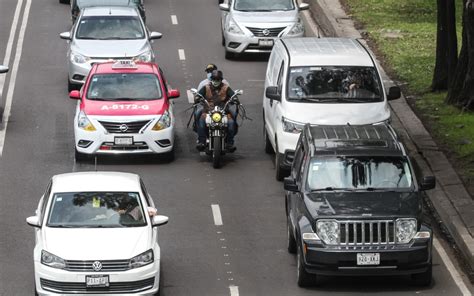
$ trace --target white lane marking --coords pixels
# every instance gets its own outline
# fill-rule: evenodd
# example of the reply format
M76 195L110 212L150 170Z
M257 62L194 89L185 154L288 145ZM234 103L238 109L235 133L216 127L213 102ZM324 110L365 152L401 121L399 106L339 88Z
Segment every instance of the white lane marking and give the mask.
M18 0L13 19L9 37L7 44L5 55L3 62L3 66L8 66L10 61L12 48L13 48L13 44L15 33L17 29L19 17L23 0ZM0 75L0 98L1 100L2 96L6 75Z
M185 60L186 58L185 59L185 54L184 49L178 49L179 59L181 60Z
M461 276L454 266L454 265L444 249L437 238L434 238L434 239L433 243L435 248L438 252L442 260L446 266L452 277L454 281L464 296L469 296L473 295L471 293L463 281Z
M249 79L248 82L265 82L265 80L255 79Z
M171 15L171 20L173 25L178 25L178 23L177 16L175 15Z
M214 220L214 224L217 226L219 226L223 225L223 223L220 209L219 205L215 204L212 204L211 206Z
M27 0L25 7L23 18L18 37L16 51L10 79L8 89L4 110L2 122L3 124L3 129L0 130L0 157L2 156L4 145L7 127L10 114L14 90L20 61L22 53L23 43L28 20L31 4L31 0Z
M194 103L194 96L190 90L187 90L187 94L188 102L192 104Z
M230 287L229 285L230 292L230 296L239 296L239 291L238 286L231 285Z

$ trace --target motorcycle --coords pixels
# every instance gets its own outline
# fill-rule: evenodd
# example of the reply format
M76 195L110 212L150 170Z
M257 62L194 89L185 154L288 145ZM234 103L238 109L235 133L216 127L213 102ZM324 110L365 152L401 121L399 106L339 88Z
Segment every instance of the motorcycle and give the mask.
M246 118L245 114L245 110L236 97L243 94L243 90L236 90L234 95L227 101L223 107L217 106L212 108L207 100L200 94L199 94L197 89L193 88L191 92L194 96L198 98L198 102L193 105L195 109L199 104L203 104L207 106L208 111L205 120L207 129L208 127L205 152L212 157L213 168L219 168L221 165L221 157L226 154L225 146L228 121L227 113L228 115L228 109L230 104L236 104L238 108L243 110L243 118Z

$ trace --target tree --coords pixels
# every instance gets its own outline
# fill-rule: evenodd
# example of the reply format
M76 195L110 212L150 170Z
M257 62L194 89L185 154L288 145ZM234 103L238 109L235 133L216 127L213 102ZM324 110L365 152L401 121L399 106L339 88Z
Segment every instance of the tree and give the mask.
M462 107L467 110L474 110L474 0L463 0L463 12L462 23L463 27L461 53L460 53L456 69L455 75L452 82L449 86L448 93L446 100L448 103Z
M458 51L456 29L455 6L455 0L437 0L437 33L436 56L436 61L432 84L432 91L447 90L453 79L457 63L457 57Z

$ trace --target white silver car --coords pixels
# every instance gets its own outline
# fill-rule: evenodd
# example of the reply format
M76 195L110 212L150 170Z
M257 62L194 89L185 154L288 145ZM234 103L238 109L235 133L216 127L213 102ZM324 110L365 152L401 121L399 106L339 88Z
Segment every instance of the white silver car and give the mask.
M225 48L225 58L231 58L238 54L245 53L250 53L271 52L275 39L286 37L302 37L304 34L304 25L300 15L300 11L308 9L309 5L305 3L299 4L294 0L263 0L259 1L249 0L228 0L228 2L218 5L222 11L222 44Z
M52 295L75 294L154 295L159 291L160 275L160 248L158 244L158 231L156 227L168 223L168 217L157 215L154 204L139 176L134 174L113 172L81 172L57 175L53 177L40 201L35 215L26 219L27 223L35 228L34 268L35 274L35 287L38 295Z
M155 56L150 41L161 38L163 34L156 32L149 32L144 23L137 9L133 7L107 7L87 7L82 10L77 21L70 32L64 32L60 34L60 38L70 41L70 47L67 54L69 62L68 87L69 91L79 88L84 82L93 64L110 60L125 59L132 59L144 62L154 62Z
M1 65L0 66L0 73L7 73L9 69L8 67Z

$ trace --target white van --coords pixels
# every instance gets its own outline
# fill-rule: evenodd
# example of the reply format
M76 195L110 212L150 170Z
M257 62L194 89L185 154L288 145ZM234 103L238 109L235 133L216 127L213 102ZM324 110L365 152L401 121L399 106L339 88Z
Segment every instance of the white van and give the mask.
M308 37L277 40L271 54L267 68L263 101L265 149L267 153L275 152L276 178L281 181L288 174L294 154L295 147L300 133L305 123L309 123L313 125L361 125L387 121L390 117L390 112L387 100L400 98L400 88L396 86L390 88L387 95L384 88L377 64L367 49L357 39L337 38L318 38Z

